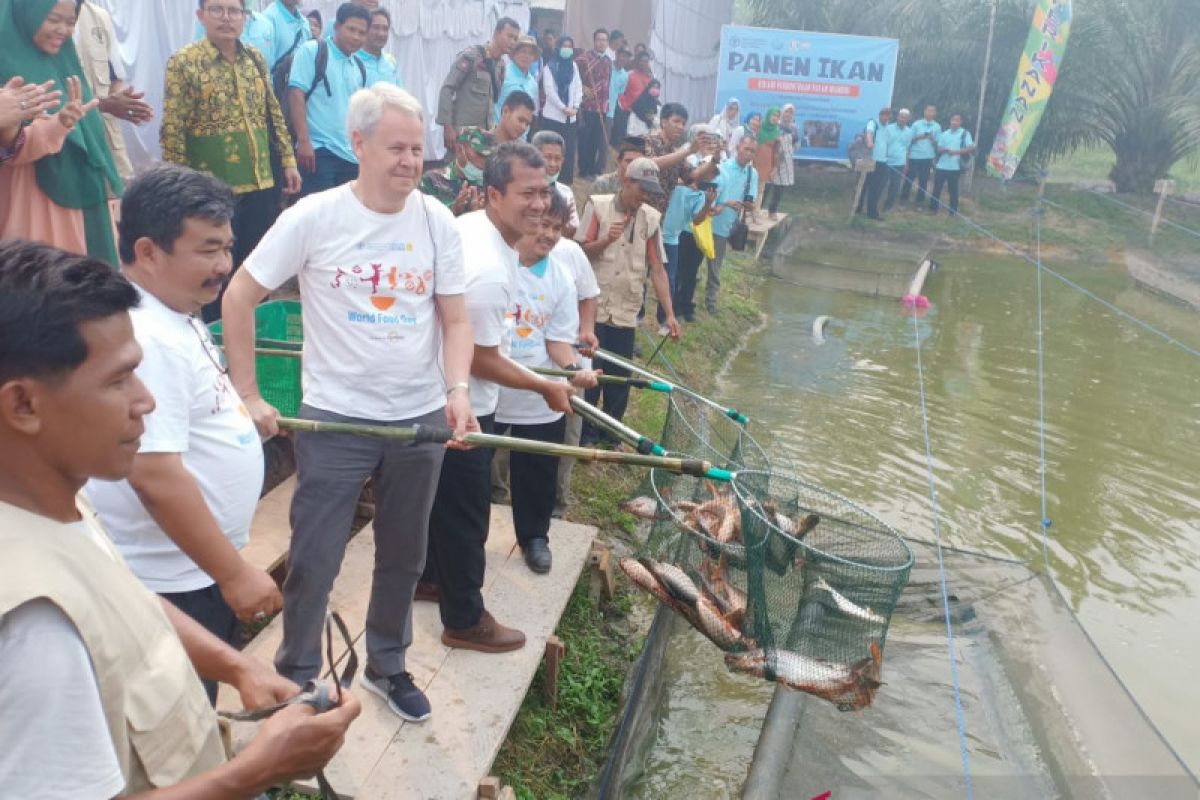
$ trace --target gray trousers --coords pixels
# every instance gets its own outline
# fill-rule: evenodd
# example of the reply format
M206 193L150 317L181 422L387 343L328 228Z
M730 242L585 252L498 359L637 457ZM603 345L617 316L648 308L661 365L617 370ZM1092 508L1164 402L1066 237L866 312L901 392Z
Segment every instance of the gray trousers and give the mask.
M274 659L278 673L301 684L318 676L322 662L322 640L324 616L333 582L341 568L359 495L367 479L375 475L375 561L366 626L367 663L377 673L389 677L405 670L405 653L412 640L411 610L415 585L422 573L426 556L429 518L444 454L443 446L328 433L300 433L295 436L297 484L290 511L292 533L283 598L284 639ZM351 418L302 405L299 416L304 419L406 427L416 423L445 426L443 409L415 419L388 422Z
M720 272L727 248L728 238L723 236L714 235L715 257L707 261L707 278L705 294L705 304L708 311L715 312L717 297L720 287Z
M556 507L560 510L564 510L572 504L573 500L570 489L572 473L576 458L559 458L557 474ZM573 446L579 445L583 426L583 418L577 414L571 414L566 417L566 425L564 443Z

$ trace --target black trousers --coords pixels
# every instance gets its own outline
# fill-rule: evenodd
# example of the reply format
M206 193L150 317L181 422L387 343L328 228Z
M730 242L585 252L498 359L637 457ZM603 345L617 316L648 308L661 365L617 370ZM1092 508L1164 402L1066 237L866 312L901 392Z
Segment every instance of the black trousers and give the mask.
M695 312L694 295L698 278L698 271L704 260L704 256L696 244L693 234L689 231L683 231L680 235L678 249L678 258L679 262L673 304L676 317L687 320L693 319Z
M596 323L595 332L601 348L627 359L632 359L636 338L636 327L618 327L605 323ZM627 385L604 384L594 389L588 389L585 393L585 398L588 403L600 406L608 414L618 420L622 420L627 408L630 390ZM589 421L585 419L580 443L586 446L595 444L602 438L610 442L616 442L615 438L601 431ZM605 374L621 377L629 377L629 371L611 364L602 364Z
M783 193L783 186L776 184L768 183L764 191L764 195L762 207L767 209L772 214L776 213Z
M228 281L250 254L277 219L280 210L279 203L280 194L277 186L269 189L244 193L236 196L234 214L231 224L234 236L233 259L233 270L223 286L216 300L202 307L202 320L207 323L221 319L221 303Z
M478 623L484 609L482 594L486 565L485 547L490 523L491 489L491 466L494 450L487 448L469 450L446 450L429 522L429 548L422 580L438 584L440 591L440 615L444 627L451 629L468 628ZM494 432L494 415L479 417L480 429L486 433Z
M863 193L860 197L857 209L861 213L865 203L869 217L875 218L879 216L879 200L887 182L887 174L889 169L884 162L876 162L874 169L868 176L865 182Z
M238 621L234 612L221 595L219 588L215 583L207 587L190 591L174 593L163 593L159 595L186 614L219 639L232 646L237 647ZM202 679L202 683L212 706L216 705L218 685L216 681Z
M609 141L613 148L619 148L621 142L624 138L627 130L630 113L618 107L614 112Z
M592 111L580 111L578 158L578 169L581 176L590 179L605 172L608 158L608 146L605 134L604 117L603 113Z
M578 126L575 122L563 123L543 118L541 125L542 130L554 131L563 137L565 143L563 164L557 181L569 186L573 182L576 158Z
M918 205L928 199L928 185L934 159L910 159L908 180L904 181L901 189L900 202L907 202L914 182L918 188L914 200Z
M518 542L523 549L533 539L548 538L549 527L556 500L558 457L513 451L510 455L509 478L514 524ZM565 440L566 417L548 423L499 425L500 432L524 439L560 444Z
M904 173L905 166L898 166L890 165L887 168L886 179L886 194L882 209L885 213L893 207L896 201L900 189L901 183L907 185L906 177Z
M939 209L939 204L943 186L947 186L949 194L949 210L952 215L957 213L959 200L959 187L960 171L937 169L935 175L933 191L930 201L930 211L936 213Z

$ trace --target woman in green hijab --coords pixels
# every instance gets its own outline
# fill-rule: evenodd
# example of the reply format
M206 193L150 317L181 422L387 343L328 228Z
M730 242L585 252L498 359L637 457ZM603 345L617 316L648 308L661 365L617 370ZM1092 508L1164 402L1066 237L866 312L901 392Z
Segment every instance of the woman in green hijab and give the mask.
M103 124L85 80L72 38L77 12L76 0L0 0L0 85L19 74L28 84L52 81L65 98L61 111L35 120L26 127L24 148L0 170L0 238L21 238L45 242L72 252L85 253L118 265L110 200L120 196L123 189L105 139Z
M781 130L780 125L781 109L777 107L770 107L764 117L757 136L757 147L753 163L758 174L760 186L766 187L775 170L778 161ZM765 197L765 191L759 197Z

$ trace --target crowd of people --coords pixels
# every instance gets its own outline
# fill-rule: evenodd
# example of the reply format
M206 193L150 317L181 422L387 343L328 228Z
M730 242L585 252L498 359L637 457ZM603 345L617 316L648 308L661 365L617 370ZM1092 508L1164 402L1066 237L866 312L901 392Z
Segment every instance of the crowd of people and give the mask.
M881 108L877 119L869 120L863 132L863 143L875 166L866 179L857 207L857 213L862 213L865 208L870 219L879 220L899 202L907 203L915 185L914 203L919 209L928 206L928 213L936 215L942 206L941 198L944 188L948 191L948 210L951 217L958 213L960 175L969 168L976 145L969 131L963 127L961 114L953 113L945 130L937 120L938 110L933 104L924 108L922 119L913 123L911 111L904 107L896 113L896 121L892 122L892 108ZM932 172L933 187L928 189Z
M271 717L247 749L226 762L212 709L219 681L234 685L247 709L285 701L319 677L330 590L343 560L361 490L375 482L375 565L366 620L364 686L406 721L427 720L434 709L407 667L414 601L438 603L445 645L494 654L521 648L526 636L491 616L483 599L494 451L460 446L466 432L495 431L538 441L620 446L571 412L578 393L619 420L628 406L628 386L601 382L584 355L596 346L632 358L640 324L677 340L696 315L695 292L707 261L705 307L716 314L722 265L735 224L794 181L791 155L799 136L791 106L741 119L736 99L699 124L679 103L663 102L648 52L616 31L596 30L587 52L550 30L537 40L503 17L488 42L467 48L450 65L435 112L448 149L445 167L425 169L427 112L404 88L388 43L392 19L377 2L343 3L327 28L293 0L274 0L260 13L235 0L197 0L198 38L167 61L163 107L153 109L121 73L111 18L89 0L0 0L0 473L0 534L16 574L0 586L0 702L23 727L0 727L0 780L18 796L110 796L184 783L201 796L253 796L272 783L316 771L339 746L361 705L348 691L328 714L298 703ZM255 376L256 307L290 280L297 282L303 307L303 420L451 429L450 445L319 433L293 433L297 465L287 577L281 587L242 556L265 473L261 441L280 434L278 411L263 399ZM528 568L541 575L552 570L551 519L569 503L570 462L514 452L507 467L516 536ZM234 650L240 623L259 622L282 612L283 637L272 671ZM160 115L163 162L134 174L116 120L139 123ZM220 317L224 352L203 323ZM547 366L575 373L569 381L533 371ZM54 758L53 775L28 769Z

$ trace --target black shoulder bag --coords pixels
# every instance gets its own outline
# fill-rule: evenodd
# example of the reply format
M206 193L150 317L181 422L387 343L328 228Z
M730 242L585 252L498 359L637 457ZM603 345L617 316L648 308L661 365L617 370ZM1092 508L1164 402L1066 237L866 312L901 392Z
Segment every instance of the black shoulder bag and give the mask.
M747 247L749 232L749 227L745 220L745 203L748 196L751 177L751 173L748 170L742 198L743 202L743 207L732 227L728 239L728 246L736 251L742 251ZM754 169L753 165L747 165L748 169Z

